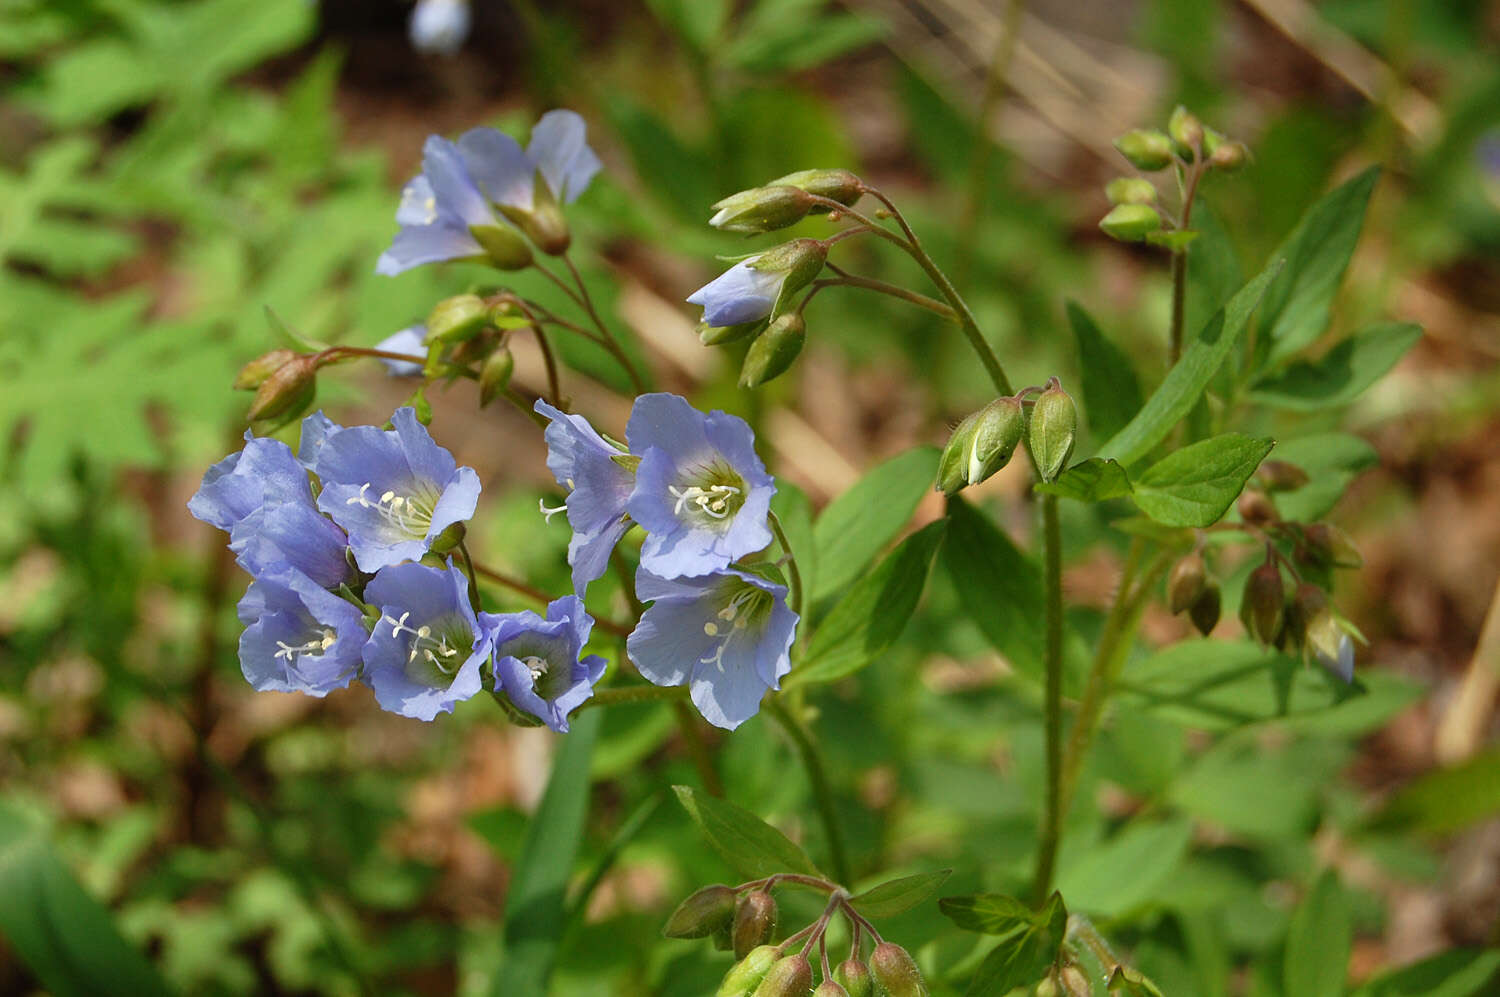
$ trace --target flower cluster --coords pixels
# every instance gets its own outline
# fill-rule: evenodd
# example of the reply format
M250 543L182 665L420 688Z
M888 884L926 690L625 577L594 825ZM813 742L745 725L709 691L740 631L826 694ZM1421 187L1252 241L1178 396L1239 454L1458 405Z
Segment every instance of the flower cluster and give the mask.
M237 608L245 629L238 646L242 671L255 689L325 695L358 679L370 687L383 709L428 721L487 687L559 731L567 730L567 713L589 697L606 664L600 657L581 655L594 623L576 596L555 600L543 618L532 612L484 613L471 598L470 579L444 556L462 540L463 524L474 514L480 490L477 474L433 441L411 407L395 412L391 429L337 426L320 412L305 419L298 453L277 440L247 436L245 448L210 468L188 506L194 516L230 533L230 547L253 580Z

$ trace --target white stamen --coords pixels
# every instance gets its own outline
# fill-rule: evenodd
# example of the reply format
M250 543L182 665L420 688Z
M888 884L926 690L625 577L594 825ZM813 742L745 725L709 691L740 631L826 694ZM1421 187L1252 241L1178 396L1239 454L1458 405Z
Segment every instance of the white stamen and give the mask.
M438 658L449 659L460 653L457 648L449 646L446 634L435 642L432 637L432 628L427 624L414 629L405 624L411 612L404 612L398 620L387 615L383 617L383 621L391 625L393 637L407 632L413 636L409 649L408 664L415 662L419 656L430 662L441 671L447 672L450 662Z
M547 507L544 499L539 499L539 509L545 520L549 523L552 516L566 511L566 503L562 504L556 507Z
M544 658L533 655L520 659L522 663L528 670L534 683L547 675L549 668L549 662Z
M336 642L337 636L333 630L324 628L319 637L300 645L289 645L281 641L277 641L278 650L274 653L273 658L278 659L284 658L290 663L294 663L296 658L300 655L320 653L326 650Z
M730 497L741 493L741 489L735 486L719 484L705 488L695 485L684 488L668 486L669 493L677 500L674 506L674 515L681 515L684 504L691 503L697 505L702 512L715 519L722 519L728 516L727 502Z
M361 485L359 493L347 499L346 504L376 509L391 523L403 532L409 534L424 534L431 520L431 512L422 508L415 498L399 495L393 489L384 492L373 502L367 494L373 485L367 482Z

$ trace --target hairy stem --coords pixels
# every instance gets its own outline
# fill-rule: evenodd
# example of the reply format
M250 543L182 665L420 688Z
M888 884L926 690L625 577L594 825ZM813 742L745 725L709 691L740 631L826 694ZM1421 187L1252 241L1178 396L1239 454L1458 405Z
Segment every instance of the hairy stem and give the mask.
M1051 884L1060 835L1061 813L1062 751L1061 747L1062 615L1060 530L1056 495L1043 495L1042 500L1045 619L1045 698L1044 703L1046 775L1047 779L1042 834L1035 873L1033 896L1037 906L1044 902Z
M769 515L769 523L777 541L788 558L789 590L788 600L793 611L802 617L803 583L794 552L785 534L781 520L772 511Z
M818 751L805 727L781 701L779 696L772 696L768 701L770 712L784 728L792 741L807 772L828 841L830 859L835 877L840 883L849 883L851 879L841 830L839 826L831 790Z

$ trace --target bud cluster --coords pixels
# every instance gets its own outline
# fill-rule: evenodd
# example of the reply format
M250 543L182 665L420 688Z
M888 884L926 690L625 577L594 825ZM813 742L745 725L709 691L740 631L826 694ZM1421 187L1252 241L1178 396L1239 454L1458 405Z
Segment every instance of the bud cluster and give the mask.
M1044 388L1029 387L1014 395L997 399L963 419L950 436L940 459L935 489L951 496L966 487L979 484L1007 465L1023 439L1027 441L1038 475L1045 481L1052 481L1064 469L1072 452L1077 430L1076 405L1054 376Z

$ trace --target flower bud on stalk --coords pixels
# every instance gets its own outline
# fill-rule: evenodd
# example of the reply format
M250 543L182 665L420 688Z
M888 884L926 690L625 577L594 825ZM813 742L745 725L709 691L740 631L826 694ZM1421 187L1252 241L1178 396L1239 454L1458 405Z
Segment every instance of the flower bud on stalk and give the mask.
M1238 503L1238 509L1242 520L1247 523L1261 526L1278 521L1279 517L1274 505L1267 495L1259 491L1246 491L1241 496Z
M778 950L776 946L764 945L753 950L728 971L714 997L751 997L778 958Z
M846 169L812 169L795 172L771 181L767 186L781 185L795 187L813 195L830 199L846 206L852 206L864 194L864 186L859 177ZM815 204L811 210L815 214L829 209Z
M672 914L663 929L663 936L670 938L698 938L712 935L721 927L729 924L735 916L736 892L729 886L717 884L699 889L681 902Z
M1099 223L1099 227L1110 237L1123 242L1143 242L1149 234L1158 231L1162 225L1162 219L1155 209L1145 204L1132 204L1117 204Z
M774 964L754 991L754 997L806 997L812 985L813 970L807 957L799 953L783 957Z
M1206 582L1202 592L1189 608L1189 618L1202 636L1208 636L1217 624L1221 614L1222 599L1219 585L1211 579Z
M1077 425L1077 410L1073 401L1054 376L1036 401L1031 414L1029 433L1032 453L1039 474L1044 481L1053 481L1065 467L1074 447Z
M754 949L769 942L774 934L778 915L777 906L771 894L763 890L755 890L741 897L735 910L732 936L734 952L737 958L744 958Z
M300 355L290 349L280 348L262 355L244 365L233 382L233 389L238 390L256 390L273 374L283 366Z
M755 259L750 265L755 270L768 273L784 273L776 307L777 311L782 310L790 297L813 281L826 263L828 248L822 241L814 239L796 239L772 248Z
M870 960L870 968L880 994L892 997L927 997L928 992L917 966L905 949L893 943L883 942L873 950Z
M1268 492L1294 491L1306 485L1310 477L1302 468L1288 462L1272 460L1263 462L1256 471L1256 476Z
M859 959L852 956L835 968L833 978L838 983L846 990L850 997L872 997L874 986L873 978L869 967Z
M709 221L710 226L726 231L750 234L761 234L785 228L803 219L817 206L809 193L801 188L789 185L774 185L737 192L712 205L716 212Z
M750 346L742 366L740 384L747 388L759 387L788 370L801 350L805 341L805 322L800 314L790 312L779 315Z
M1207 589L1206 565L1201 555L1196 551L1184 557L1175 564L1169 576L1167 585L1169 609L1173 614L1178 614L1192 607Z
M1067 997L1091 997L1093 992L1088 979L1081 969L1075 965L1064 968L1059 975L1063 994Z
M1349 568L1359 568L1363 562L1362 558L1352 540L1340 529L1327 523L1316 523L1303 528L1303 539L1309 551L1318 561L1334 567Z
M1109 181L1105 188L1106 197L1114 205L1128 204L1149 205L1155 202L1157 195L1156 188L1147 180L1131 177L1119 177Z
M426 321L426 342L458 343L474 337L488 325L491 309L477 294L462 294L442 300L432 309Z
M1126 133L1114 140L1114 145L1130 163L1139 169L1153 171L1164 169L1173 161L1173 146L1169 136L1158 130L1136 129Z
M758 333L767 327L767 322L764 318L754 321L731 326L715 327L703 322L699 322L698 333L701 343L706 346L718 346L738 341L750 335Z
M1245 586L1239 615L1248 634L1263 645L1271 645L1276 638L1282 622L1285 603L1285 592L1279 568L1274 561L1268 560L1250 573Z
M532 264L533 256L531 249L518 231L512 228L501 225L470 226L469 232L484 250L486 261L499 270L512 271L524 269Z
M480 401L482 407L494 401L508 386L514 371L514 358L508 347L502 344L494 349L485 360L480 370L479 379Z
M1336 674L1346 682L1352 682L1354 666L1354 651L1353 642L1346 626L1331 607L1325 606L1308 621L1305 634L1306 646L1321 665Z
M1198 118L1184 107L1180 105L1171 114L1168 124L1168 133L1173 140L1189 152L1184 158L1191 160L1204 145L1204 127Z
M813 997L850 997L849 991L832 979L826 979L813 991Z
M257 435L264 435L296 419L311 405L316 393L316 377L319 361L314 353L296 356L271 373L258 387L247 414L247 420L253 424Z
M1317 586L1306 583L1298 584L1292 599L1287 602L1283 620L1277 643L1279 649L1292 651L1302 649L1306 640L1309 622L1327 606L1327 595Z
M984 481L1008 463L1025 430L1025 420L1020 401L1012 397L1005 397L996 400L962 421L952 434L940 459L936 488L948 496L964 488Z
M1242 142L1232 141L1220 145L1208 158L1209 166L1229 172L1233 172L1242 167L1249 157L1248 149Z

